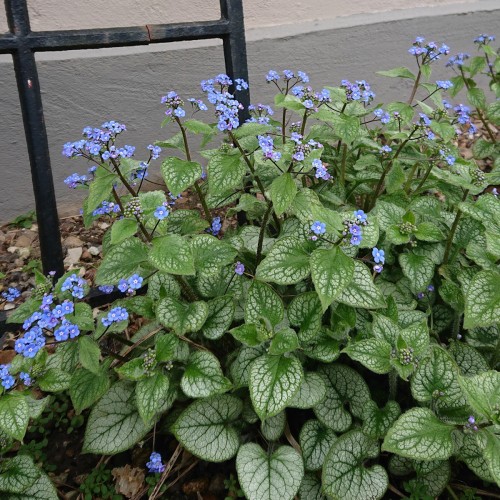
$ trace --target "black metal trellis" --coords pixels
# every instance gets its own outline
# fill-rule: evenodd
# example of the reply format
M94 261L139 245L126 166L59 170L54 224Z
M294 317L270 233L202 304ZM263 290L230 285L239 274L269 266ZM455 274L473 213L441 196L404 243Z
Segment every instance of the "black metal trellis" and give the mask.
M42 264L45 273L55 270L57 275L63 275L63 255L51 165L35 56L36 51L56 51L140 45L202 39L222 38L226 72L232 78L242 78L248 81L248 74L242 0L220 0L221 19L212 21L152 25L118 28L31 32L27 0L4 0L10 33L0 35L0 53L12 53L30 162L38 226ZM238 91L238 99L245 107L241 119L246 116L249 99L249 91Z

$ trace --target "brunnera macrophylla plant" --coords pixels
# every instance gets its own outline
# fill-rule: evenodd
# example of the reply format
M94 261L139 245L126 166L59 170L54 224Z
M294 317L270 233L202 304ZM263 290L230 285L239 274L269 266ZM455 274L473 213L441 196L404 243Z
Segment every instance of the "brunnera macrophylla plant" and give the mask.
M73 270L58 279L37 274L35 293L10 316L11 323L23 323L23 331L15 342L16 358L1 368L0 429L4 453L24 436L29 420L41 413L51 396L35 399L32 387L47 393L68 391L76 412L88 415L82 452L112 455L131 448L151 433L157 433L148 468L152 473L163 474L168 456L162 456L169 433L191 454L211 463L234 459L240 485L248 499L379 499L394 485L435 498L458 476L500 485L500 201L493 186L500 184L499 150L494 131L500 124L500 59L486 34L475 40L480 54L472 58L460 53L447 63L456 74L449 80L431 81L431 67L449 54L450 48L417 38L410 49L417 71L399 67L380 74L414 82L410 95L383 105L374 105L374 93L367 81L342 81L339 86L313 90L305 72L270 71L265 78L277 91L273 106L259 104L249 107L252 118L241 124L238 92L248 84L222 75L200 83L205 97L185 99L172 90L162 99L167 119L178 127L178 134L151 144L140 162L135 148L122 142L126 126L114 121L83 130L83 140L64 144L63 155L89 161L88 174L73 174L65 181L70 187L89 189L82 213L86 225L102 217L113 222L103 241L103 258L94 280L104 293L119 292L121 297L95 314L86 302L90 285ZM47 498L55 498L51 484L26 455L3 460L0 490L14 494L45 491ZM475 141L473 160L460 157L456 137L475 134L474 115L484 126L485 138ZM160 156L165 189L144 191L150 170ZM176 208L176 199L189 188L203 210ZM464 87L468 103L452 104L443 97ZM490 98L473 80L480 72L490 77ZM143 325L131 336L124 334L132 318L141 317ZM479 169L475 159L489 158L494 167L488 172ZM209 111L215 109L216 123L193 118ZM194 154L192 138L201 135L201 149ZM237 225L222 224L242 214ZM6 300L17 300L10 289Z

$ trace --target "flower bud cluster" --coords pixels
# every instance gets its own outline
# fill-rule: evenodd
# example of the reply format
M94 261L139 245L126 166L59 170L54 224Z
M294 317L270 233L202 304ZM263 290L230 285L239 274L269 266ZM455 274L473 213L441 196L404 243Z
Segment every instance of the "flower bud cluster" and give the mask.
M134 197L125 205L123 214L125 218L132 218L139 217L141 216L143 212L140 199L138 197Z

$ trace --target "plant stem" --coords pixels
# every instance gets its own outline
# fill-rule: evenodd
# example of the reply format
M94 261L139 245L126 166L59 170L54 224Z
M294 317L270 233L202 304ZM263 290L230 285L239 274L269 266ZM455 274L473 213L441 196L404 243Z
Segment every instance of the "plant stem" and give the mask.
M411 186L411 183L416 170L419 164L419 162L415 162L410 172L407 180L404 187L404 192L405 190L406 194L409 194Z
M408 100L408 105L411 105L414 98L418 89L419 84L421 76L422 74L420 66L417 74L411 94Z
M453 499L454 500L459 500L459 498L455 493L449 484L448 486L447 484L446 488L450 495Z
M395 369L392 369L389 373L389 400L395 400L396 398L397 387L398 379L398 375Z
M472 489L476 493L487 497L500 499L500 495L484 490L476 488L472 488L467 486L456 483L452 483L451 486L462 491L467 491Z
M272 202L268 202L268 207L264 215L261 226L259 235L257 251L256 262L256 266L258 266L261 260L262 254L263 240L265 235L265 231L268 223L269 218L273 209Z
M205 214L205 218L210 222L212 219L211 213L206 202L205 197L197 181L193 184L203 208ZM191 162L191 156L186 133L185 128L179 118L176 115L174 118L180 128L183 139L187 161Z
M480 120L483 124L486 130L488 135L493 143L496 144L496 139L488 125L488 124L482 113L482 112L479 108L475 106L476 111ZM470 90L470 87L466 77L465 76L462 66L460 66L460 71L465 85L468 91Z
M448 238L445 250L443 261L443 265L447 265L451 249L453 239L461 217L462 211L458 209ZM465 190L464 195L461 201L464 202L468 195L469 190Z
M431 172L433 167L434 166L432 162L431 162L423 177L420 182L416 188L413 192L414 193L416 193L424 184Z
M343 144L342 151L341 169L340 176L340 182L343 187L345 184L345 174L346 168L347 148L347 144Z
M271 203L265 193L265 189L253 166L239 142L232 132L233 131L228 131L229 136L238 149L242 155L244 160L248 167L259 189L266 202ZM279 232L280 226L280 222L278 218L273 211L273 220L276 226L276 228Z
M301 128L300 133L302 136L303 137L304 137L305 129L308 115L307 112L308 111L307 108L304 112Z

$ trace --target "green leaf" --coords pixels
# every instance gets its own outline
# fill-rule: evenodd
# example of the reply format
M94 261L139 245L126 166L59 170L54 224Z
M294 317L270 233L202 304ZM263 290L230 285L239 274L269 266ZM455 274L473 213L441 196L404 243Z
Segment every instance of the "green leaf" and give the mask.
M105 255L97 271L95 279L96 284L103 285L116 284L121 279L128 277L137 272L140 265L147 260L148 249L146 245L137 238L129 238L116 246L112 247Z
M94 373L84 368L77 368L74 372L71 378L69 392L73 406L78 414L82 412L85 408L90 408L98 399L104 395L109 388L110 384L109 377L104 373Z
M30 418L35 419L39 418L49 403L52 402L52 397L48 396L41 399L35 399L30 396L26 396L26 400L28 404Z
M310 272L309 256L307 243L293 236L288 236L277 241L257 268L256 277L264 281L268 281L283 285L294 284L306 279Z
M312 359L327 363L331 363L339 357L340 353L339 344L338 340L332 337L330 331L325 328L322 328L313 339L306 344L303 349L305 355Z
M138 412L134 402L134 385L125 381L119 381L112 386L93 408L89 416L85 433L83 447L84 453L105 454L111 455L127 450L145 436L151 426L144 423Z
M152 247L149 256L149 262L161 271L166 273L180 275L195 275L194 259L191 248L186 239L176 235L165 236L154 238L152 242Z
M231 154L231 155L220 153L222 154L216 154L209 160L207 168L208 172L209 193L227 192L233 189L241 186L246 171L246 167L239 154Z
M270 197L273 203L275 213L279 217L289 208L297 193L297 186L291 174L290 173L286 173L276 178L272 183L269 189Z
M355 264L353 260L345 255L339 248L334 247L328 250L322 249L315 250L312 254L310 262L312 279L322 305L323 313L330 305L343 291L352 282L355 269Z
M259 324L261 318L265 318L270 322L273 327L282 321L284 314L284 308L283 303L279 295L268 285L258 280L254 280L248 290L245 306L245 323Z
M77 302L74 306L74 314L71 318L71 322L77 325L81 331L94 331L94 321L92 309L89 305L83 302Z
M23 323L31 314L39 309L42 301L33 297L30 297L24 302L19 305L7 318L7 324L18 323Z
M351 282L336 299L337 301L350 306L368 309L374 309L386 307L385 299L380 291L373 282L370 272L364 264L358 261L354 261L354 274Z
M303 426L299 435L299 440L306 470L313 471L321 469L324 461L328 453L337 437L332 430L324 426L317 420L308 420Z
M289 303L287 315L291 325L299 327L298 337L303 341L307 341L313 339L320 329L322 320L322 305L316 292L308 292L297 296Z
M392 368L391 361L392 346L385 341L377 338L371 338L355 342L351 342L342 352L346 353L352 359L359 362L375 373L382 374L389 373Z
M409 79L414 80L417 78L415 76L408 68L404 67L398 67L390 70L380 71L377 72L377 74L388 77L395 78L405 78Z
M2 464L0 471L0 492L5 493L21 493L32 485L40 475L40 471L35 465L32 458L26 455L18 455L14 457L6 460Z
M380 465L374 465L368 468L364 464L365 459L376 458L379 453L377 442L366 436L360 430L353 430L339 437L333 444L326 458L323 469L322 482L324 490L334 500L357 499L379 499L383 497L388 487L388 477L384 468Z
M485 429L484 434L486 441L486 445L483 454L486 461L489 467L489 470L495 482L500 486L500 438L488 429Z
M296 333L293 329L289 328L284 328L275 333L275 335L272 339L268 350L269 354L274 355L279 355L294 351L299 348L299 343L298 338Z
M419 240L431 242L436 242L444 240L444 236L440 229L437 226L430 222L423 222L417 225L417 230L415 233L415 237Z
M399 260L403 273L409 280L413 291L416 292L424 290L431 281L434 274L434 264L428 257L417 255L411 252L411 253L399 254Z
M118 244L127 239L135 235L138 229L138 224L137 220L127 218L123 218L115 221L111 228L111 244L114 245Z
M239 448L239 435L232 424L236 421L242 410L242 402L237 398L230 395L218 395L210 398L194 401L183 411L173 426L172 430L179 442L190 452L203 460L214 462L223 462L233 457Z
M202 175L202 166L197 162L188 161L175 157L169 157L163 161L161 168L162 175L169 190L173 195L177 196L195 183Z
M58 500L59 497L55 488L48 476L39 470L39 477L30 486L21 493L17 493L9 495L8 500Z
M276 415L265 420L261 424L261 431L265 439L269 441L276 441L280 438L283 433L285 429L286 421L286 414L284 410Z
M155 340L156 345L155 348L156 355L156 359L158 363L172 361L177 359L177 355L179 351L179 347L181 343L180 339L175 335L171 333L168 333L157 336Z
M459 368L462 375L469 376L477 375L488 370L489 366L486 360L478 350L471 346L462 342L457 341L450 343L449 352L453 357Z
M500 322L500 273L488 271L479 271L473 278L466 290L465 301L464 328L471 329L480 326L488 326L496 324Z
M275 415L282 411L287 406L299 389L303 378L303 372L301 363L297 358L293 357L265 355L256 359L252 364L250 368L250 394L253 406L256 412L262 420Z
M222 266L233 262L237 252L231 245L219 240L213 236L207 234L203 235L195 235L191 241L191 246L196 270L208 273L216 273Z
M264 348L261 346L255 348L243 346L239 351L235 359L230 366L229 372L235 388L244 387L249 385L250 369L252 363L264 353Z
M457 381L458 373L457 367L450 355L444 350L436 346L431 351L431 355L419 365L411 380L411 391L413 396L417 401L426 402L433 400L446 401L455 401L461 399L461 391Z
M144 357L137 357L123 364L114 370L120 375L120 377L128 380L135 381L141 380L145 376L144 361Z
M219 339L230 327L234 318L235 308L234 300L232 295L223 295L207 302L208 310L208 315L202 329L203 335L207 338L213 340Z
M42 376L38 378L38 382L40 389L46 392L60 392L69 388L71 379L71 375L64 371L57 368L49 368Z
M0 429L9 436L17 440L22 440L24 437L30 417L28 404L24 396L20 394L10 393L0 397Z
M376 403L369 401L366 405L363 414L363 425L362 430L364 434L375 439L383 438L401 413L401 410L398 403L394 401L388 401L384 408L379 409Z
M500 400L500 372L491 370L471 377L459 377L458 381L464 393L469 404L474 411L476 418L484 418L490 421L497 422L498 416L498 403Z
M313 473L306 473L303 479L299 489L298 496L301 500L326 500L326 498L322 492L322 485L320 479Z
M137 382L135 393L135 400L139 413L146 424L150 422L156 414L156 413L160 411L168 395L169 385L169 378L161 372L155 371L152 375L144 378Z
M314 407L324 400L327 391L325 382L322 376L315 372L306 372L299 389L290 402L288 406L295 408L306 409Z
M248 443L240 447L236 461L236 467L240 484L248 500L275 500L279 498L283 500L293 500L300 486L304 473L304 468L302 457L291 446L281 446L271 454L263 450L258 444Z
M156 314L159 322L165 326L174 330L176 334L181 335L190 332L195 332L200 331L203 326L208 315L208 307L206 302L200 301L189 303L182 302L170 297L165 297L158 302Z
M269 334L264 326L262 325L249 324L245 323L230 330L231 335L237 340L242 343L248 346L253 347L260 345L263 341Z
M99 166L95 173L95 179L89 184L89 192L85 207L87 213L91 213L100 205L102 201L106 200L110 195L114 184L118 179L116 174L107 172L103 167Z
M474 142L473 149L474 157L477 159L483 159L489 157L494 157L498 148L497 144L489 142L484 139L479 138Z
M470 104L475 107L479 109L486 109L486 100L484 92L482 89L476 87L474 88L470 88L467 92L467 98Z
M209 397L220 393L225 392L231 388L231 383L223 374L219 361L216 356L207 351L198 351L191 354L181 380L181 387L183 391L188 397L195 398Z
M191 132L198 134L213 134L214 130L211 126L205 123L194 119L190 119L183 122L183 126Z
M361 419L362 417L366 403L371 400L369 390L367 385L363 378L353 369L340 364L333 364L321 366L318 372L323 378L327 387L327 391L325 399L318 404L314 406L313 410L317 418L326 426L337 432L345 432L351 426L352 420L351 414ZM350 412L346 410L349 408Z
M471 471L480 478L491 483L493 480L488 464L483 453L487 441L486 433L480 432L482 433L469 433L463 435L463 442L459 451L459 458L464 461Z
M100 366L99 368L100 352L99 346L90 336L83 336L78 339L79 351L79 360L82 366L95 374L99 373Z
M444 460L450 457L453 452L452 432L455 427L443 423L436 417L432 411L426 408L412 408L401 416L389 430L383 442L382 449L402 456L419 460Z
M450 479L451 473L449 461L443 461L436 460L432 461L416 461L414 467L418 477L409 481L410 485L414 484L422 485L427 493L433 497L438 497L444 490Z

